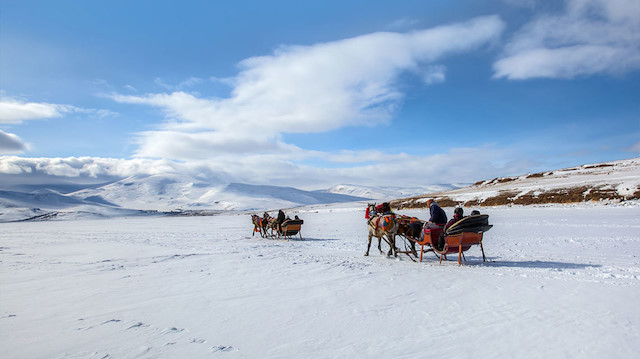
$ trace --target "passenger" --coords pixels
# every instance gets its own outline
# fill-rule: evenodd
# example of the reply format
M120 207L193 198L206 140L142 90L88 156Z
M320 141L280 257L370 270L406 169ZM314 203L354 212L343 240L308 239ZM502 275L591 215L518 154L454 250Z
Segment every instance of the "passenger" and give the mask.
M439 206L435 200L430 199L427 201L427 205L429 208L430 216L428 222L427 220L422 227L419 222L415 222L410 224L412 235L422 241L424 240L424 229L428 229L443 228L447 222L447 217L445 212Z
M480 215L480 212L477 210L473 210L471 213L472 217L474 215Z
M438 239L438 242L436 246L436 249L441 250L444 248L445 240L445 233L447 229L455 223L464 218L463 212L463 208L461 207L456 207L454 210L454 215L452 219L445 225L444 230L440 235Z
M461 207L456 207L454 210L454 215L452 219L445 225L444 229L445 231L452 225L463 218L464 218L463 212L463 208Z
M438 205L436 201L430 198L427 202L427 206L429 207L430 217L427 223L425 223L424 229L438 228L442 228L447 222L447 218L446 214L442 208Z
M279 210L277 218L277 221L278 231L281 231L281 226L283 222L284 222L286 218L285 213L281 210Z

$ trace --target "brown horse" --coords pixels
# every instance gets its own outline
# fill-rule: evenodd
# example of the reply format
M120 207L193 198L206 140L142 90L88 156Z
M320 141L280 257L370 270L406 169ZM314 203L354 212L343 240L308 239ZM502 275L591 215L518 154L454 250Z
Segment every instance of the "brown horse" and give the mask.
M395 236L398 230L398 222L395 217L395 214L380 214L376 213L376 208L375 204L368 204L367 212L368 226L368 247L365 256L368 256L373 236L378 238L378 248L381 254L385 253L381 250L381 240L384 239L389 244L390 248L389 252L386 254L389 256L393 255L397 257L397 249L395 246Z
M272 217L266 212L264 212L264 214L262 218L262 227L264 231L265 235L265 237L275 237L276 235L273 231L277 232L278 228L278 222L276 218ZM269 231L270 233L267 232Z
M425 222L417 218L404 215L398 215L397 220L399 225L398 230L396 234L407 239L411 248L411 253L417 256L417 253L415 247L415 241L419 240L420 232Z

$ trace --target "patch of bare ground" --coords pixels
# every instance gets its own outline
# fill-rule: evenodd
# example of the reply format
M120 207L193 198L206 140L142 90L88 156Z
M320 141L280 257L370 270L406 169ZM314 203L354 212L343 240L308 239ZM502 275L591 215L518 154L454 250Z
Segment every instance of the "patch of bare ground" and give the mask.
M598 165L588 165L583 167L586 169L602 168L607 167L614 167L614 165L612 164L600 164Z
M544 173L533 173L535 174L530 174L525 178L539 178L544 176Z
M422 196L419 197L414 197L403 199L399 199L390 201L390 207L397 209L413 209L426 208L427 204L427 199L432 198L442 207L453 207L457 206L461 203L450 198L445 196L441 197L437 196L430 197Z
M474 205L491 206L512 204L521 205L544 204L558 203L559 204L609 200L625 200L640 199L640 191L636 191L633 195L629 196L620 195L615 189L605 188L591 188L583 186L564 189L556 189L534 194L529 193L518 196L513 192L504 192L497 196L491 197L479 203L478 201L469 203Z
M562 204L611 200L615 201L634 200L640 199L640 187L637 187L635 192L631 195L624 196L620 194L613 188L592 188L585 186L562 189L555 189L537 193L528 193L520 195L514 191L502 191L498 195L486 198L485 200L477 199L469 200L463 204L464 207L493 206L508 205L512 204L521 205L551 204L553 203ZM391 207L398 209L403 209L426 208L426 198L434 198L441 207L454 207L460 205L461 202L446 196L439 196L435 195L431 197L423 196L391 201Z

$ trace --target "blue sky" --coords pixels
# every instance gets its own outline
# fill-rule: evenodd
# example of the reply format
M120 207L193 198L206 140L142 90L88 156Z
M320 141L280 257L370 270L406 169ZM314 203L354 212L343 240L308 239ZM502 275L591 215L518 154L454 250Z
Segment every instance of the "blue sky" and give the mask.
M640 152L640 0L576 0L554 1L519 0L471 1L268 1L0 1L0 156L0 173L40 172L68 176L128 175L166 171L183 172L217 180L316 188L341 183L412 186L440 183L466 183L488 178L636 157Z

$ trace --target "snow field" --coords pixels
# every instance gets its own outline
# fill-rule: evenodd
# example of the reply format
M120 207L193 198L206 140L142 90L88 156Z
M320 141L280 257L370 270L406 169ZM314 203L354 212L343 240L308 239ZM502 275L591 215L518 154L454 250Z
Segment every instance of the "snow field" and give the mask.
M640 207L588 206L508 207L484 209L495 228L485 234L485 252L492 262L483 263L479 247L466 252L467 262L458 267L456 258L440 265L434 255L426 252L423 263L414 263L406 257L388 258L379 254L374 241L370 257L364 257L367 234L363 203L308 207L286 213L306 220L301 232L306 241L281 241L251 237L252 227L249 214L227 214L209 217L147 217L0 224L0 358L284 358L414 358L418 357L493 358L592 358L633 357L640 349L640 308L635 304L640 294ZM425 211L399 211L425 219Z

